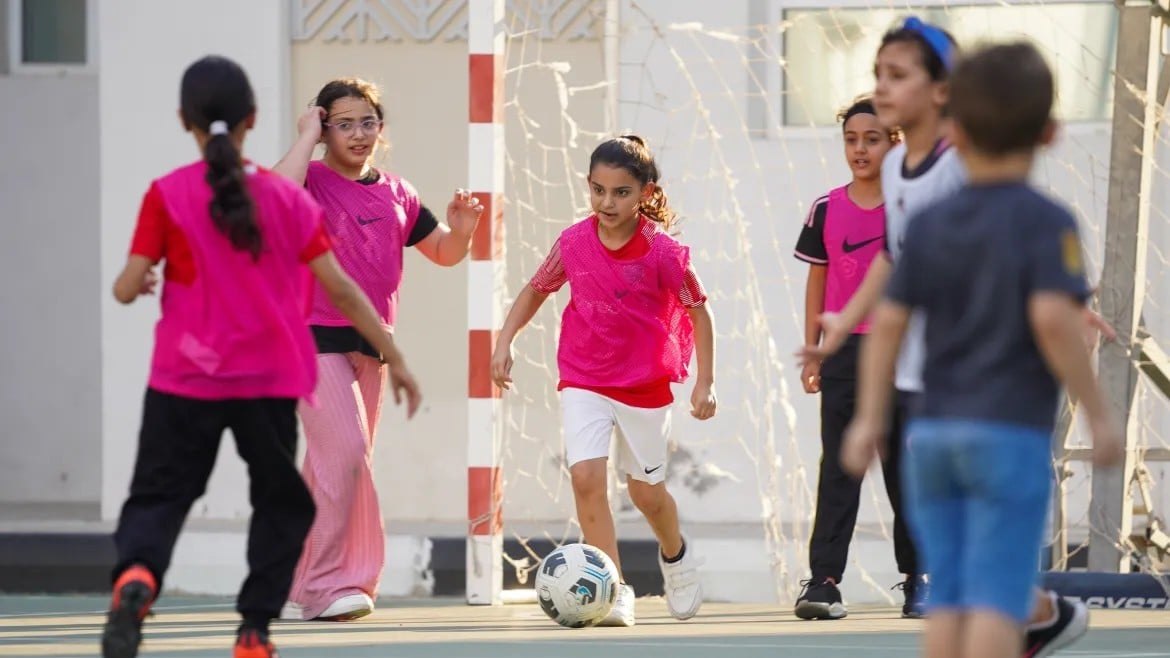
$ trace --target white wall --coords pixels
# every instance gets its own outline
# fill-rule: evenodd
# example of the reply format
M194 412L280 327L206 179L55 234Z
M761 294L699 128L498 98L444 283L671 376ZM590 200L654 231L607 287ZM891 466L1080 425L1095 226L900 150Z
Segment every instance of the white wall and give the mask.
M100 11L100 170L102 174L100 267L102 356L102 517L115 518L127 491L135 449L158 304L156 298L143 298L130 308L120 307L106 291L123 265L141 199L151 180L201 157L191 137L182 130L177 116L180 77L188 64L209 53L233 58L247 70L257 98L259 119L245 146L246 155L261 163L274 163L288 142L288 34L287 3L282 0L203 0L183 3L148 0L104 0ZM243 467L230 443L224 445L208 495L198 504L194 517L245 518L249 510Z
M0 215L4 222L4 239L0 241L0 310L0 414L5 426L0 446L0 503L98 503L102 473L93 467L101 459L101 326L99 322L99 256L94 247L100 239L98 152L98 79L91 75L32 75L0 75L0 95L7 107L0 131L5 157L0 160Z

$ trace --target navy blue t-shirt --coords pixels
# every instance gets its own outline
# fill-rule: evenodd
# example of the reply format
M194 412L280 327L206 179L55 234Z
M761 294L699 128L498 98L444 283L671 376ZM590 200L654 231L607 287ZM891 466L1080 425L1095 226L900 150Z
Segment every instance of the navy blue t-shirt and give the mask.
M921 407L922 417L997 421L1037 427L1052 431L1060 386L1047 367L1034 340L1028 316L1029 297L1038 292L1063 292L1082 302L1089 296L1082 257L1082 249L1073 215L1023 182L998 184L970 185L912 217L901 258L896 264L886 296L893 301L926 311L924 390Z

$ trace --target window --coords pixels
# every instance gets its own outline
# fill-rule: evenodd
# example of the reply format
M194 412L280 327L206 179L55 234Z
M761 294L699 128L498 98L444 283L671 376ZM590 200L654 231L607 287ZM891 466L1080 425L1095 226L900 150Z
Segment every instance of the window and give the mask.
M92 14L93 4L87 0L8 0L8 32L9 50L8 55L12 72L21 73L45 72L56 73L69 70L86 71L92 70L96 51L94 33L96 22Z
M948 30L962 46L970 47L990 38L996 42L1024 37L1037 45L1054 71L1058 89L1057 116L1064 121L1106 120L1111 116L1112 78L1118 15L1111 2L1049 2L1021 5L986 4L982 5L917 7L913 13ZM784 32L783 104L784 124L792 126L834 125L838 109L856 96L873 88L872 61L885 31L912 12L906 10L843 8L839 9L788 9L782 14L787 28Z

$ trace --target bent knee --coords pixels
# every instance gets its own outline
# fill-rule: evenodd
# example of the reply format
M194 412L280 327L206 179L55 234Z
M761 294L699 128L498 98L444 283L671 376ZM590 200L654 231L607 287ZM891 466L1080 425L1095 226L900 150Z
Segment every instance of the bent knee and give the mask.
M607 495L607 459L602 458L581 461L570 467L571 480L575 496L579 499L590 498Z

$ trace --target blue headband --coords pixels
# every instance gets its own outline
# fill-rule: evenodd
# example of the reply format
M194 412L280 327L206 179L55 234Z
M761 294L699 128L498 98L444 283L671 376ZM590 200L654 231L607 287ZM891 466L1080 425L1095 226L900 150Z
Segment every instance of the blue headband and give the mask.
M924 22L917 17L911 16L904 21L903 28L919 35L923 38L934 52L938 55L947 71L952 69L954 49L949 38L938 28Z

